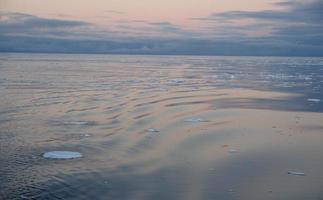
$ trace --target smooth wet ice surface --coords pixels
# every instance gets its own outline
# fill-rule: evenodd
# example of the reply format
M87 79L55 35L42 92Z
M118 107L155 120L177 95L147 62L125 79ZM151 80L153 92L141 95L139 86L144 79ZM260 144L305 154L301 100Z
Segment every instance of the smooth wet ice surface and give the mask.
M323 99L323 58L213 57L165 56L74 55L20 54L0 54L0 199L180 199L322 199L323 176L321 172L323 168L323 101L317 101ZM61 151L83 153L80 159L43 159L44 152Z

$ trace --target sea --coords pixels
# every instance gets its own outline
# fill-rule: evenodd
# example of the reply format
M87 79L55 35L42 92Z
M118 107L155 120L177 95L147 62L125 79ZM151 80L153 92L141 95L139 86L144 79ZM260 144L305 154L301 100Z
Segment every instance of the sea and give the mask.
M23 53L0 53L0 199L102 199L157 200L172 199L176 200L219 199L223 200L252 199L323 199L323 57L248 57L141 55L49 54Z

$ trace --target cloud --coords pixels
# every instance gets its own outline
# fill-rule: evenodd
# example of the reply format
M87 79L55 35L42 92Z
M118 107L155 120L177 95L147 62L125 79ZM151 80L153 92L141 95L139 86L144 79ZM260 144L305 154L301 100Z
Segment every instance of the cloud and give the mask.
M121 11L115 10L106 10L105 13L114 14L120 15L124 15L126 13Z
M23 52L38 52L47 53L51 52L58 53L98 53L121 54L136 54L187 55L223 55L268 56L268 55L277 56L285 55L292 56L322 56L323 47L315 47L315 52L312 46L304 45L292 45L289 43L271 39L261 38L256 39L252 38L247 38L240 40L235 38L230 40L228 39L215 40L201 39L147 39L117 40L71 39L48 38L26 37L13 37L8 36L4 37L0 37L0 51Z
M110 24L109 28L102 28L97 25L83 21L59 19L42 18L32 15L20 13L4 13L0 13L0 35L13 36L48 37L52 37L66 39L66 38L77 39L113 39L128 37L179 37L188 34L179 26L166 22L152 22L140 20L134 21L120 20Z
M212 21L216 21L220 22L223 20L227 22L232 22L229 20L241 20L248 19L261 20L275 22L280 22L303 23L307 23L307 22L319 24L323 22L323 0L291 0L287 1L283 1L274 3L274 5L283 8L279 10L272 10L250 11L238 11L240 10L232 11L220 12L214 13L207 17L190 18L191 20Z
M48 37L49 36L54 37L58 37L69 36L78 37L82 35L85 36L85 32L90 32L94 30L94 25L86 22L73 20L68 20L54 19L42 18L35 16L27 14L17 13L10 13L2 12L0 15L0 35L32 36Z
M51 19L41 18L31 15L19 13L0 13L0 22L2 27L8 26L7 27L7 28L20 27L41 28L45 28L52 27L50 28L57 27L72 27L90 25L90 23L79 21L71 20L67 20Z
M286 9L281 11L275 10L251 11L233 11L217 13L212 14L209 19L219 20L223 19L228 20L239 20L248 18L250 19L263 20L275 22L303 23L319 24L323 22L323 0L308 0L306 3L301 1L293 0L295 1L286 1L275 3L275 5L282 7Z
M160 21L154 22L156 21L138 20L118 20L111 26L120 32L128 33L128 35L131 35L136 37L147 38L171 38L188 37L193 35L193 33L188 31L187 31L180 26L171 23L166 21Z
M239 20L248 18L253 19L263 20L267 20L274 21L272 20L285 21L293 21L297 18L299 18L297 16L289 15L290 14L286 12L267 10L263 11L233 11L218 13L213 14L211 18L211 19L220 20L222 19L227 20Z
M189 31L178 25L165 21L154 22L146 20L130 20L116 21L106 29L90 23L74 20L68 20L48 19L26 14L16 13L2 13L0 20L0 51L26 52L52 52L75 53L111 53L134 54L169 54L178 55L182 54L191 55L234 55L263 56L267 55L278 56L323 56L323 7L322 0L286 0L274 4L280 9L272 10L248 11L233 11L213 13L205 17L192 18L201 28L195 31Z
M280 41L284 44L288 43L292 46L306 45L313 46L313 49L321 47L323 38L323 0L289 0L287 1L282 1L274 4L281 9L273 10L249 11L231 11L215 13L212 14L207 17L197 18L192 18L192 20L202 21L211 23L216 31L213 33L217 34L227 32L230 37L234 32L236 36L239 33L241 38L248 36L254 36L254 40L258 36L274 41Z
M171 33L176 33L180 34L183 33L183 32L180 27L175 25L168 22L149 22L151 23L147 23L153 26L158 29L158 31L162 32Z

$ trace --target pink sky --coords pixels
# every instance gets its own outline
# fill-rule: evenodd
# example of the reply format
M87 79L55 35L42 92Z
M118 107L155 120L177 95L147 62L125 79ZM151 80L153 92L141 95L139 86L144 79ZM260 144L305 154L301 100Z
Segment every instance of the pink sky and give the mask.
M274 0L189 0L142 0L138 1L130 0L49 0L1 0L0 5L1 10L4 11L26 13L43 17L71 19L76 19L91 22L106 27L119 21L143 20L151 22L158 22L165 21L186 28L191 28L196 29L198 27L198 22L190 20L188 18L201 17L205 17L215 12L220 12L232 10L249 11L272 9L273 7Z
M0 36L6 48L14 51L22 49L21 45L25 44L25 51L33 51L38 48L46 48L50 51L65 51L65 44L61 40L68 41L70 45L69 51L74 52L80 49L73 49L74 45L79 47L77 40L84 42L83 50L87 52L150 53L180 53L228 55L321 55L322 50L322 28L323 17L322 12L323 4L322 0L136 0L9 0L0 0ZM47 41L52 41L45 47L41 46ZM34 43L40 41L40 46L36 48Z

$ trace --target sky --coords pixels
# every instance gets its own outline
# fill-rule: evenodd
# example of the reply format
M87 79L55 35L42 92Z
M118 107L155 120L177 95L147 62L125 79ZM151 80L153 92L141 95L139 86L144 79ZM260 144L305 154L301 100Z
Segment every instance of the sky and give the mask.
M323 0L184 0L90 0L0 0L0 52L30 52L85 53L143 54L206 55L295 56L323 56Z

